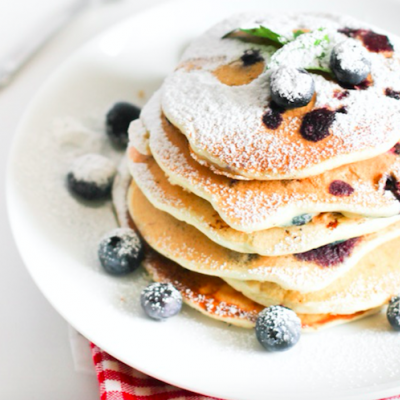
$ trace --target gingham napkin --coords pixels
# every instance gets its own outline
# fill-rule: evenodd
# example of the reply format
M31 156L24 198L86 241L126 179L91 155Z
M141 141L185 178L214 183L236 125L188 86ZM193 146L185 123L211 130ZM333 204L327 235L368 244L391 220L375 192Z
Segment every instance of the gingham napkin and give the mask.
M216 399L196 394L167 384L150 377L120 362L102 350L97 346L91 343L92 354L100 389L100 400L205 400Z
M196 394L167 384L150 377L124 364L108 354L92 343L91 344L92 354L100 389L100 400L217 400L217 399ZM400 395L392 397L379 400L400 400Z

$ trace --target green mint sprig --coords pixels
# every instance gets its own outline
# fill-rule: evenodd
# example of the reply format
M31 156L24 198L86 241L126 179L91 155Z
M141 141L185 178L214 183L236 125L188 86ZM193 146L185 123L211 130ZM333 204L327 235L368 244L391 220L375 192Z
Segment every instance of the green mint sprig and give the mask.
M235 36L235 34L239 32L243 32L249 35L264 38L269 40L278 47L280 48L289 43L295 40L300 36L304 34L310 32L306 32L303 30L297 30L293 32L293 38L288 38L275 32L268 28L262 25L260 25L257 27L249 29L239 28L233 30L224 35L222 39L230 38L234 38L242 40L246 40L246 38L242 36ZM332 72L329 67L325 67L320 65L305 67L306 70L310 72L321 72L326 73L332 75ZM321 38L314 41L314 46L317 46L324 42L330 44L330 39L327 34ZM316 58L322 59L325 55L324 52ZM325 28L319 28L318 31L323 31Z
M311 73L316 72L321 72L326 73L333 76L331 69L326 67L320 66L310 66L312 67L307 67L304 69Z
M222 37L222 39L229 38L235 38L234 34L238 32L243 32L249 34L249 35L263 38L268 39L273 42L280 46L282 46L290 41L285 37L281 35L262 25L258 25L260 26L250 29L245 29L241 28L235 29L229 32Z

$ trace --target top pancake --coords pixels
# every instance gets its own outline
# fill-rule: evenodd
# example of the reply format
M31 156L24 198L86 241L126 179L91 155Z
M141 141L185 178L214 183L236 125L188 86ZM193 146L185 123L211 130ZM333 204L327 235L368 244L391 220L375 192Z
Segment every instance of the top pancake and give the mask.
M179 66L165 81L162 88L162 109L169 120L187 137L194 157L200 162L227 176L239 176L246 179L273 180L302 178L319 174L342 165L374 157L390 149L400 139L400 100L393 93L400 90L400 57L397 50L399 39L393 36L389 37L386 47L395 51L368 51L371 62L371 74L363 90L345 90L333 79L314 73L316 96L307 106L282 113L283 122L276 130L268 129L262 121L263 115L269 110L270 100L269 82L271 71L278 66L287 65L298 67L328 67L332 46L347 39L349 34L339 33L339 29L350 28L355 41L362 38L360 33L372 28L365 24L347 17L323 15L265 15L258 13L237 15L216 25L195 41L186 51ZM328 135L325 139L315 142L304 139L299 132L303 116L313 109L325 108L335 112L343 107L348 113L336 112ZM309 30L278 50L261 39L248 41L221 37L234 29L261 25L293 40L293 32L299 30ZM245 50L258 49L265 60L246 68L240 60Z

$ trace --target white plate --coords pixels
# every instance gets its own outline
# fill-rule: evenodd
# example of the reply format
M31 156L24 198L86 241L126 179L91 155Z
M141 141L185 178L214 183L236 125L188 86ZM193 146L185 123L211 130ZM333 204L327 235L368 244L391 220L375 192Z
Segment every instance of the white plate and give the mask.
M112 278L101 271L96 258L97 243L102 234L116 225L110 204L100 207L86 207L69 196L65 188L64 178L70 159L82 150L76 147L71 129L60 128L60 123L69 118L79 121L95 133L77 128L75 133L85 137L93 141L94 151L102 151L116 158L121 156L104 147L102 126L105 112L114 101L124 99L143 104L169 71L173 69L181 52L190 40L215 22L234 12L253 9L319 10L349 13L399 34L400 3L391 0L317 2L302 0L288 0L267 4L262 0L235 1L231 0L174 2L148 11L117 25L82 48L52 76L31 105L21 122L10 159L8 175L8 204L13 230L22 256L35 281L53 306L81 333L120 360L148 374L181 387L221 398L242 400L271 399L376 399L400 393L400 335L390 330L383 314L363 321L316 334L304 335L298 345L288 353L272 354L262 351L251 331L238 329L213 321L186 307L180 315L165 323L152 322L142 314L138 303L139 294L146 282L141 271L127 278ZM145 91L142 99L139 91Z

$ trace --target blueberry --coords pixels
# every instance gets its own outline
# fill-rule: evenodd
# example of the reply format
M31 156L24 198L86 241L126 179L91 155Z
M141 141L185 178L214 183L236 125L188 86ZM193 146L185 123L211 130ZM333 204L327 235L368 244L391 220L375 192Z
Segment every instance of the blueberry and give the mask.
M87 154L76 159L73 163L67 175L67 181L68 187L72 193L86 200L102 200L110 196L113 179L116 173L116 169L114 163L107 158L98 154Z
M345 85L358 85L366 79L370 73L371 69L371 63L368 57L368 53L364 47L353 39L348 39L338 44L333 48L330 59L330 67L338 82Z
M284 109L273 102L271 102L269 108L263 116L262 119L263 122L268 129L274 130L278 128L282 124L283 120L282 114L286 111Z
M399 202L400 200L400 181L399 183L395 176L391 175L386 178L384 189L386 192L386 190L392 192L392 193Z
M256 323L256 335L259 342L269 351L282 351L287 350L295 345L300 338L301 326L301 322L296 313L288 308L281 306L270 306L261 311L258 316Z
M343 240L336 241L326 245L310 250L306 252L294 254L294 257L298 260L305 262L311 262L316 264L322 267L332 267L338 265L342 263L352 254L354 249L358 245L360 238L356 237L351 239Z
M144 252L143 245L138 235L132 229L126 228L117 228L106 235L101 241L98 248L98 256L102 266L109 274L116 275L125 275L137 269L144 257Z
M277 105L287 109L302 107L308 104L311 100L315 91L315 86L313 78L308 72L303 69L299 69L291 67L280 67L272 72L270 81L271 95L272 99Z
M118 102L109 110L106 116L106 130L109 137L114 144L119 147L123 148L127 146L128 142L128 129L131 121L138 119L141 111L138 107L130 103L126 102Z
M319 108L311 111L304 115L300 128L300 134L304 139L309 141L316 142L320 141L324 139L330 135L330 128L334 121L336 112L325 108Z
M353 187L349 184L348 183L341 180L335 180L330 183L330 184L328 189L330 194L336 196L342 197L346 197L352 195L355 191Z
M292 220L292 225L300 226L306 224L312 220L313 216L312 214L304 214L296 216Z
M177 314L180 312L182 305L182 297L180 292L170 283L152 283L144 289L141 295L141 305L147 315L156 320L164 320Z
M400 331L400 296L393 296L390 300L387 310L387 318L392 327L397 331Z
M264 61L264 58L260 55L260 50L256 49L250 49L245 51L241 58L242 61L244 66L250 66L256 64L256 63Z

